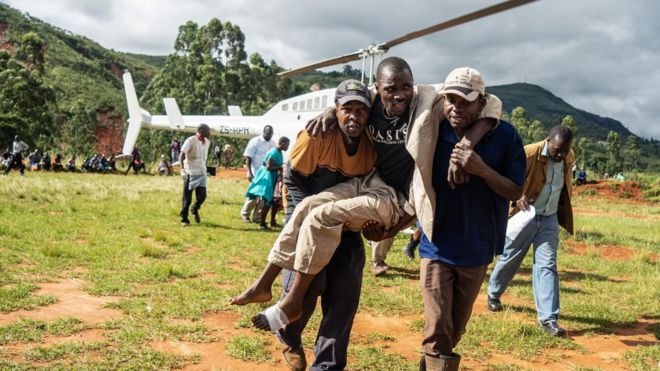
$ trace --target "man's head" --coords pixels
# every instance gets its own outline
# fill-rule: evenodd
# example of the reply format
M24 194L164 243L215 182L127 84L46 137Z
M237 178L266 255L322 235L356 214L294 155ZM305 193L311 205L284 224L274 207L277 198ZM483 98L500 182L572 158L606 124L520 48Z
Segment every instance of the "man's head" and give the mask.
M283 151L287 151L289 146L290 142L289 138L283 136L279 138L277 146L278 148L279 149Z
M198 133L204 138L209 138L210 136L210 127L206 124L200 124L197 130Z
M408 109L411 103L413 95L413 75L410 67L406 61L398 57L390 57L381 61L377 69L376 82L376 86L387 115L392 116L403 116Z
M563 125L559 125L552 128L549 133L548 140L548 151L551 158L554 162L560 162L565 159L570 151L573 137L573 133L571 129Z
M270 141L272 139L273 133L273 129L271 125L266 125L265 127L264 125L263 134L262 132L263 137L266 141Z
M21 140L20 139L19 135L15 135L15 136L14 140L17 141Z
M485 104L485 85L480 73L475 69L467 67L463 67L452 70L445 80L443 91L445 96L444 103L444 113L450 124L457 132L464 133L477 119L481 110Z
M348 138L358 138L362 133L367 123L371 105L371 101L369 92L365 85L358 81L349 79L341 82L338 86L335 93L335 101L337 112L337 117L340 129Z

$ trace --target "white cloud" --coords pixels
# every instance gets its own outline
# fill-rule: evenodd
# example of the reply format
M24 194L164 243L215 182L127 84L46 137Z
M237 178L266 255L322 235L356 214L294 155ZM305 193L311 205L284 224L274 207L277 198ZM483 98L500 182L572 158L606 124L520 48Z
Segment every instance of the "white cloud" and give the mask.
M629 2L624 6L617 0L556 0L537 2L397 46L389 54L405 57L412 66L417 82L439 82L452 67L470 65L480 69L490 85L525 81L543 86L576 107L616 119L640 136L660 138L659 116L660 87L660 25L654 17L660 13L660 3L652 0ZM259 52L266 60L275 59L280 65L293 68L353 51L373 43L382 42L495 3L500 0L449 1L433 2L418 0L397 3L387 8L379 1L337 0L333 2L281 0L260 1L254 0L195 1L155 0L0 0L57 26L88 37L107 47L122 51L164 55L171 52L179 26L189 20L203 24L213 17L239 25L245 34L248 53Z

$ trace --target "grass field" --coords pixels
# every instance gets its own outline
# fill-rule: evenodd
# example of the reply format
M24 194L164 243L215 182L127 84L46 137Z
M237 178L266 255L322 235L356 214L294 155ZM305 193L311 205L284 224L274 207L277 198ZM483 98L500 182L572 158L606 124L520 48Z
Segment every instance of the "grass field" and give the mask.
M208 199L202 210L202 224L183 228L178 223L181 179L174 177L28 173L24 178L13 173L0 179L0 320L0 369L143 369L287 370L279 355L281 347L273 336L251 329L249 319L261 306L232 307L226 304L227 298L243 290L260 272L277 231L259 231L257 225L242 223L239 214L246 181L226 173L209 180ZM469 369L565 369L580 370L623 369L644 370L660 368L660 204L631 198L602 197L598 191L587 189L575 197L577 235L562 235L559 260L562 308L560 323L569 330L569 338L553 338L543 333L537 325L531 288L531 269L529 256L503 299L505 311L495 314L486 311L484 284L467 331L456 351L463 355L462 367ZM418 280L418 261L409 262L400 251L408 235L399 236L387 262L393 267L383 278L373 278L366 267L360 308L353 330L349 359L350 370L416 370L423 327L423 310ZM316 314L306 332L305 345L309 361L320 316Z

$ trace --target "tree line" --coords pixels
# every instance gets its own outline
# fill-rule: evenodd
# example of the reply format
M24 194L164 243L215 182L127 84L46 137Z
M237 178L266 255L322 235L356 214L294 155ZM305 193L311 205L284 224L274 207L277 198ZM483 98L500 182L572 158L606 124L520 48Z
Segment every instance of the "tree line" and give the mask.
M142 107L152 112L164 112L162 97L174 97L183 112L210 115L227 113L227 105L239 105L245 114L262 114L275 103L283 99L306 92L311 82L303 79L298 83L276 76L283 69L273 61L267 62L257 53L248 56L244 47L245 36L239 26L213 18L204 26L190 21L179 27L173 51L167 58L164 65L151 80L140 98ZM45 56L48 46L35 32L27 32L16 44L13 55L5 51L0 51L0 142L4 146L9 144L14 135L20 134L27 143L42 149L54 149L64 154L88 155L94 152L95 128L102 124L98 118L99 102L91 102L83 96L63 102L57 100L59 86L49 86L43 77L48 67ZM642 168L639 138L631 134L624 142L617 132L610 132L605 143L580 135L574 119L570 115L563 118L561 124L571 128L575 135L574 148L578 167L590 169L599 173L638 170ZM184 134L166 130L142 130L137 144L145 159L154 161L162 154L168 153L170 144L175 136L181 139ZM504 113L503 118L514 124L525 144L543 140L548 134L542 121L529 119L524 107L516 107L510 114ZM245 140L215 136L214 142L221 146L231 144L237 154L245 144ZM341 79L340 74L356 78L359 72L346 65L342 73L321 74L332 80Z
M173 53L167 57L164 67L153 77L141 96L141 105L152 112L163 112L162 97L176 97L182 112L207 115L227 113L227 105L238 105L246 115L262 114L274 103L291 96L303 93L305 89L288 79L279 78L276 74L284 69L273 61L267 62L257 53L248 56L244 47L245 36L239 26L213 18L204 26L190 21L179 27ZM108 107L122 103L112 102L96 102L75 91L77 86L93 84L89 81L69 81L61 76L62 70L47 62L48 45L36 32L28 32L13 43L13 53L0 50L0 146L8 146L17 133L31 146L70 155L84 156L94 153L95 129L103 124L97 115L109 108L124 113L126 107ZM137 144L146 159L153 161L169 151L169 145L174 137L182 138L184 134L166 130L142 130ZM236 151L244 146L244 139L214 138L219 145L232 144ZM59 83L56 87L48 85L46 76ZM76 99L57 99L68 94Z
M238 105L245 115L261 115L275 103L291 96L303 93L305 89L300 85L296 85L289 79L282 79L276 75L284 69L271 60L268 64L257 52L248 56L244 47L245 36L238 25L213 18L205 25L200 26L194 22L190 21L180 27L174 45L174 52L168 56L164 66L152 80L141 97L141 105L151 112L160 112L164 110L162 98L167 97L175 98L182 112L210 115L227 114L227 105ZM174 137L181 137L183 134L164 130L149 130L140 134L137 145L150 158L154 158L167 147ZM223 137L213 137L214 142L222 146L227 143L232 145L236 153L245 146L246 140Z
M632 134L623 142L618 132L609 131L606 142L599 142L587 137L581 136L574 119L570 114L562 119L561 124L568 127L573 131L574 139L572 148L576 156L576 164L578 168L591 170L601 174L607 173L612 174L624 171L638 171L642 169L640 143L640 138ZM530 121L524 108L519 106L513 109L510 114L504 112L502 119L511 122L517 130L525 145L543 140L547 137L548 133L541 121L537 120Z

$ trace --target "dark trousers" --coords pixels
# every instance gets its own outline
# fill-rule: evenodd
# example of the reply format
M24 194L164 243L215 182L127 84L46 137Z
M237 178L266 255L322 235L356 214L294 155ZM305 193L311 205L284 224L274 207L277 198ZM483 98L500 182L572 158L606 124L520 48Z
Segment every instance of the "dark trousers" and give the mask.
M314 348L315 360L309 370L343 370L347 362L347 350L353 321L358 308L362 281L362 275L365 262L365 254L360 234L353 232L348 232L343 234L339 245L329 264L317 274L304 298L302 315L298 320L291 323L278 332L278 336L283 343L292 348L300 347L302 343L301 337L304 329L315 309L318 296L321 296L322 319L319 328ZM295 276L295 272L283 270L283 279L284 297L291 287Z
M196 187L194 190L196 201L192 205L192 198L193 190L189 190L189 183L190 177L186 177L183 187L182 205L182 209L180 213L182 220L188 220L188 215L191 204L193 209L191 211L193 215L197 214L202 205L206 198L206 187Z
M471 314L473 306L479 292L481 284L484 280L488 264L475 267L460 267L429 259L423 258L421 262L420 276L425 313L425 324L424 337L422 345L425 353L434 356L442 355L451 356L453 349L462 337Z
M22 161L22 156L19 152L18 154L13 154L11 159L7 167L4 171L4 174L8 174L11 170L12 168L16 167L18 168L21 175L24 175L24 171L25 167Z

